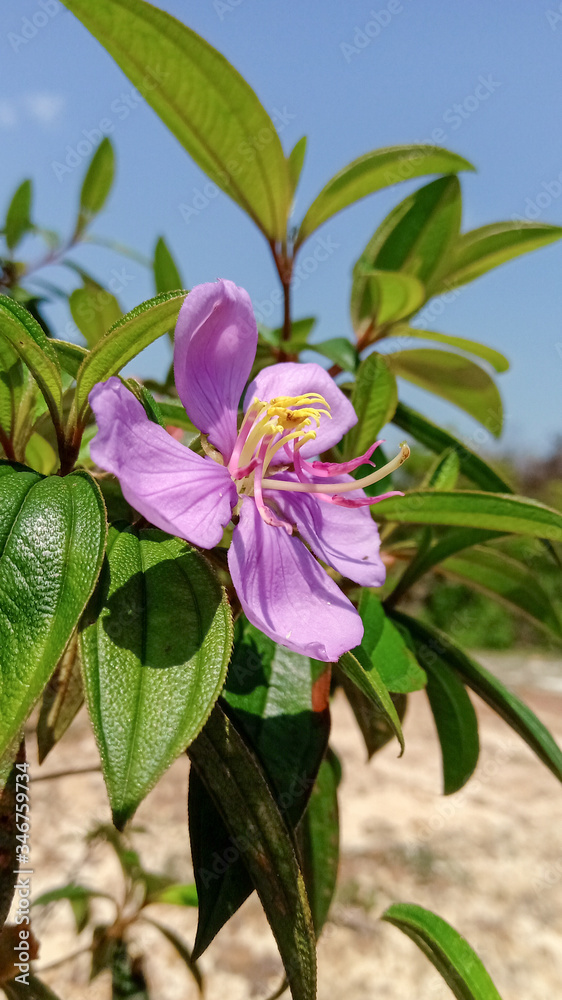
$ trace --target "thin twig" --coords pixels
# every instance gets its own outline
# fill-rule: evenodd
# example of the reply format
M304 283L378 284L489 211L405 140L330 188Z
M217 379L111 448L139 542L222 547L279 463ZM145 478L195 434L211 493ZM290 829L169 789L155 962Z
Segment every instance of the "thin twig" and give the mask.
M93 773L102 771L100 765L99 765L71 770L65 770L44 775L40 775L37 777L32 777L33 783L64 777L89 773Z
M40 974L55 968L80 956L91 951L91 946L86 946L78 950L43 966L35 970Z

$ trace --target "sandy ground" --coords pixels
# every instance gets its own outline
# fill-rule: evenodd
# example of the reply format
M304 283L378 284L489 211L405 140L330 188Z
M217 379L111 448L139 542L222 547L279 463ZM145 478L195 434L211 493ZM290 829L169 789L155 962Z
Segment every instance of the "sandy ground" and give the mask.
M323 1000L444 1000L452 995L427 960L404 935L378 918L391 901L412 901L436 911L465 935L483 959L504 1000L543 1000L562 996L562 791L555 779L503 722L479 703L482 749L478 771L465 790L447 799L440 796L440 760L434 728L423 693L412 697L405 726L406 755L398 760L395 746L389 745L369 764L346 701L336 698L333 714L333 743L343 762L344 778L341 789L342 853L339 894L319 947L319 997ZM119 879L115 859L106 844L86 848L83 835L96 823L110 818L99 773L33 783L32 809L35 895L72 879L109 892ZM274 942L258 903L253 896L229 923L201 959L208 1000L265 998L278 986L281 968ZM179 760L138 810L135 844L148 867L163 870L179 880L191 881L186 824L187 760ZM487 664L510 681L562 742L562 662L524 656L491 659ZM197 991L171 946L149 926L134 934L145 953L153 1000L196 1000ZM87 932L76 940L67 903L60 903L37 918L35 930L42 944L36 971L87 944ZM88 985L88 959L85 955L45 972L44 978L63 1000L110 1000L110 985L105 974ZM39 773L96 764L96 750L83 712ZM196 923L195 911L159 905L153 915L192 942ZM100 919L108 912L100 902L97 912Z

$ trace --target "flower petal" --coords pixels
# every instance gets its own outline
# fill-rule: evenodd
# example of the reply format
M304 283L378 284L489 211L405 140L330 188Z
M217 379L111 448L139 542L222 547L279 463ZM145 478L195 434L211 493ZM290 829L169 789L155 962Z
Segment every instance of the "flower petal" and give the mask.
M237 434L237 412L243 389L249 377L257 346L257 328L249 294L231 281L221 280L215 283L206 283L195 287L188 295L180 311L175 331L174 368L176 386L181 400L191 420L201 430L228 462Z
M141 404L117 377L112 377L104 383L98 383L90 393L89 400L98 424L98 432L90 446L92 458L103 469L115 475L119 479L125 499L154 525L204 548L211 548L221 541L224 526L230 521L232 508L237 502L237 490L226 469L212 460L201 457L171 437L164 428L150 421Z
M273 497L288 522L296 525L301 536L317 556L344 576L363 586L379 587L385 582L386 570L379 553L380 541L378 529L365 505L352 509L329 502L322 502L314 494L266 490L265 497ZM357 502L371 503L375 498L365 498L363 491L355 490L344 497L351 497ZM285 473L279 478L297 480L296 475ZM338 477L338 482L351 480L351 476Z
M358 422L352 405L327 372L316 363L281 363L261 370L249 387L245 399L245 410L255 396L264 401L281 396L297 396L311 392L320 393L331 407L331 419L325 415L321 417L315 440L306 443L300 450L301 456L307 458L316 456L339 442L345 433Z
M363 625L354 607L317 562L300 540L290 536L283 530L266 524L260 516L254 501L246 497L240 512L240 521L233 534L233 540L228 553L228 562L233 581L244 612L250 621L273 640L299 653L324 661L336 661L341 655L359 644L363 634Z

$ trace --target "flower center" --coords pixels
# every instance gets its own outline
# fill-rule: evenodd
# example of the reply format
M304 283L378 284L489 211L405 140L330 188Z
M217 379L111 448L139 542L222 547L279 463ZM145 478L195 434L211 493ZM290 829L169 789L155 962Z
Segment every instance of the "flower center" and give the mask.
M331 419L329 403L319 393L308 393L292 397L278 397L265 402L255 397L245 415L227 468L234 480L245 480L259 467L261 477L265 476L274 457L281 448L292 443L293 452L315 437L322 415Z
M325 482L326 479L346 475L366 462L380 442L376 442L364 455L345 463L303 462L300 450L304 444L315 439L322 416L331 419L330 406L322 395L312 392L292 397L278 397L264 402L255 396L244 417L227 467L240 495L253 496L261 517L267 524L283 528L291 535L295 527L275 514L270 505L277 506L270 498L266 504L262 490L300 492L316 495L319 500L351 507L374 503L385 497L357 497L357 491L383 478L402 464L409 457L409 447L403 444L398 455L381 469L360 480L340 482ZM267 478L268 470L273 477L289 469L296 475L297 479ZM273 460L282 447L286 450L281 462L269 470ZM353 492L353 497L341 496ZM395 491L384 496L396 495Z

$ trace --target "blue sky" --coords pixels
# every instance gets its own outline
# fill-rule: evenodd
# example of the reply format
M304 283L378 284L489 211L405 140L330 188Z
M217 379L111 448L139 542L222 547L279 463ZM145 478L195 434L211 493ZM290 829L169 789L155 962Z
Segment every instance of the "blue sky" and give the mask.
M286 150L303 134L308 136L308 152L295 209L295 222L329 177L353 158L375 147L428 140L437 129L441 143L475 163L478 173L462 175L465 229L528 213L545 222L562 223L562 6L553 0L444 3L440 0L391 0L384 3L353 0L198 0L167 0L160 4L216 46L244 75L279 125ZM3 0L0 24L0 196L5 204L23 176L34 177L37 222L69 232L87 157L62 176L55 166L89 137L95 141L100 120L110 118L119 171L110 202L94 231L124 241L150 256L157 236L164 233L178 261L187 286L225 276L246 287L263 314L277 282L264 240L240 210L223 195L204 201L205 177L147 105L131 96L131 85L104 50L56 0ZM435 329L488 342L510 357L512 370L499 378L506 413L503 443L513 451L542 454L562 429L562 242L501 267L465 288L434 322ZM319 233L333 249L325 262L301 284L294 297L294 316L318 315L318 339L349 334L348 304L351 267L380 220L410 189L400 185L364 200L327 223ZM123 306L128 309L154 293L148 272L105 251L85 246L73 255L106 284L113 280ZM466 416L403 382L401 397L480 447L493 448L493 442ZM166 344L151 347L133 368L140 375L163 373L169 360ZM370 40L362 28L379 15L380 32ZM60 336L69 336L64 313L54 310ZM199 210L186 221L179 208L183 203ZM73 285L70 275L51 271L49 276Z

